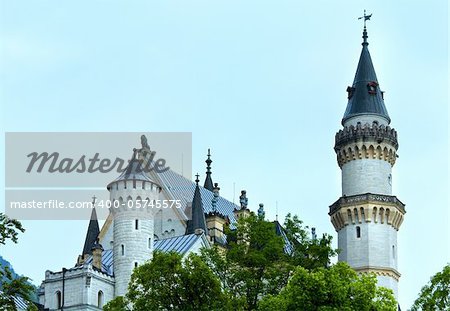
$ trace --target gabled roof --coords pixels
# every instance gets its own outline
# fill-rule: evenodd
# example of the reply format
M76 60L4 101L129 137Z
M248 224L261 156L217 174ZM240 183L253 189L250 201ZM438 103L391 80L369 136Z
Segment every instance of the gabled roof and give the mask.
M92 210L90 219L87 231L82 255L88 254L92 254L92 250L91 250L95 243L100 231L95 207Z
M342 124L350 118L359 115L363 115L367 114L372 115L377 115L385 118L389 124L390 120L387 110L385 106L382 92L379 87L377 77L375 71L368 48L367 35L367 31L364 27L362 49L357 69L352 87L348 87L349 98L346 110L342 120ZM371 84L373 88L371 90Z

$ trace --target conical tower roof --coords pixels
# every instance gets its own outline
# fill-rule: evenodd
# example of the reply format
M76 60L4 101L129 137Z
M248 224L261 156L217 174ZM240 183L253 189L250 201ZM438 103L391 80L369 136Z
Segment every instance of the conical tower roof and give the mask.
M196 186L192 203L192 215L191 219L187 223L186 234L191 234L195 233L196 229L203 229L206 235L207 233L207 229L205 217L202 200L200 192L198 174L196 176Z
M380 88L370 54L368 49L367 34L367 30L364 26L362 49L357 69L352 87L348 87L348 104L342 120L343 125L346 120L352 117L360 115L376 115L385 118L389 124L390 123L390 119L384 103L383 94Z
M83 255L88 254L92 254L92 248L96 242L97 239L100 231L95 207L92 210L90 219L87 231L84 245L83 250ZM95 199L93 203L95 204Z

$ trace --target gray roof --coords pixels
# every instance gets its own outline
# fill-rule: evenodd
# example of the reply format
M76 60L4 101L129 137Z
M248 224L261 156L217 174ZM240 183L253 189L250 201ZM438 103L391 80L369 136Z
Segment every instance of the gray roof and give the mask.
M157 174L162 187L172 195L174 199L180 200L183 211L185 211L187 204L193 201L194 193L197 185L192 181L171 170L168 170ZM233 210L241 208L239 206L219 196L217 201L216 208L217 212L229 218L232 229L233 225L236 221ZM206 214L213 211L212 203L213 193L203 187L199 186L199 188L203 209Z
M343 123L348 119L354 116L368 114L377 115L385 118L389 123L390 120L384 101L382 93L378 85L378 81L368 48L367 35L366 27L364 29L363 36L364 40L362 44L363 47L361 53L357 69L352 87L348 89L349 93L349 98L346 110L342 122ZM369 84L374 82L377 84L372 92L369 92Z
M148 176L150 175L146 173L146 168L142 161L136 158L136 153L139 152L135 149L134 151L133 149L133 155L126 168L121 174L121 175L108 185L108 190L110 186L110 185L115 182L125 180L138 180L142 181L155 182Z
M204 236L203 234L199 235L193 234L189 234L187 235L180 236L159 240L154 242L154 251L170 252L174 251L183 255L200 239Z

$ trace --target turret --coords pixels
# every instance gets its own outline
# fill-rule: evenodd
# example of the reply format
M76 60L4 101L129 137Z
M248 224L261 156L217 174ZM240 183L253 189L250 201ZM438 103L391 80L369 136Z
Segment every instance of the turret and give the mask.
M110 193L111 207L114 222L113 227L113 246L115 285L115 296L122 296L126 294L128 285L133 269L142 264L151 258L153 250L153 234L154 229L153 218L153 210L154 202L160 198L161 187L149 177L148 173L144 171L145 166L139 158L138 153L151 152L143 149L139 150L134 149L132 158L129 163L125 171L115 180L108 185L108 189Z
M224 236L224 229L225 225L229 222L228 218L222 214L217 210L217 203L220 189L217 182L216 184L215 182L213 190L212 207L212 211L206 215L206 223L208 230L210 241L215 244L223 245L225 241Z
M334 149L337 155L337 162L342 171L342 196L330 206L329 214L333 225L338 233L338 247L341 251L338 257L339 261L345 261L358 272L372 272L377 275L378 285L392 289L397 298L397 289L400 276L397 266L398 261L397 252L397 233L403 220L405 212L405 205L392 194L392 168L396 161L398 147L397 132L389 126L391 121L384 103L384 96L377 79L369 51L367 30L364 25L362 50L353 84L347 88L348 96L348 104L342 120L343 129L339 130L335 137L335 144ZM368 16L364 15L364 19L368 21Z

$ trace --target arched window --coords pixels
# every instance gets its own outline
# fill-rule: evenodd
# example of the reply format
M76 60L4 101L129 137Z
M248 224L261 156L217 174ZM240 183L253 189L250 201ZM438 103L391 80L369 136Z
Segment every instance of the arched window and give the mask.
M97 304L98 308L103 308L104 299L104 295L102 291L100 290L98 293L98 297L97 297L98 299Z
M122 243L121 248L121 255L124 256L125 254L125 247Z
M134 262L134 268L137 268L138 266L138 262Z
M137 219L135 219L135 230L138 230L139 228L139 220Z
M356 237L359 238L361 237L361 230L360 226L357 226L356 229Z
M57 291L56 294L56 307L57 309L61 309L62 305L62 296L61 291Z

